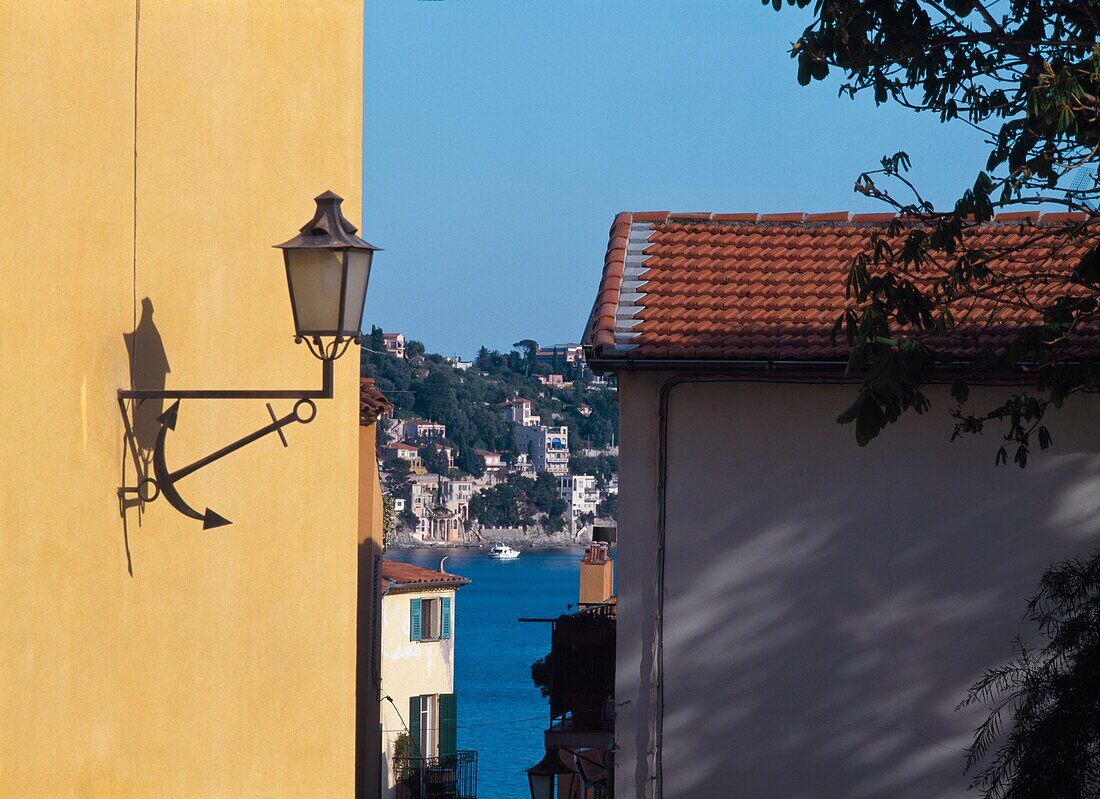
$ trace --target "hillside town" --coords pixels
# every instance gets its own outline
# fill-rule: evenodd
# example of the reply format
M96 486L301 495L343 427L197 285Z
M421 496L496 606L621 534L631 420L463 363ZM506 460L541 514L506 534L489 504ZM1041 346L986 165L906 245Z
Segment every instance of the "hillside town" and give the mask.
M613 524L618 488L618 450L613 436L617 423L616 384L592 373L585 364L580 344L564 344L544 348L528 339L506 354L483 349L473 361L426 354L422 344L398 332L373 331L372 347L363 349L362 378L393 399L395 410L380 422L377 456L384 489L386 546L447 545L478 545L507 538L531 546L589 542L594 524L601 521ZM478 415L459 402L459 391L478 394Z

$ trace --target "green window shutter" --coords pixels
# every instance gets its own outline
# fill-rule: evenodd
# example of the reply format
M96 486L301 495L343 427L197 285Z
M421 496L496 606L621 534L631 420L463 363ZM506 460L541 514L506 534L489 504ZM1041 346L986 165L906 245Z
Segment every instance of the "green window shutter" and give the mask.
M457 750L457 696L453 693L439 695L439 751L440 755L454 754Z
M441 598L441 619L440 638L447 639L451 638L452 622L452 601L451 597L445 596Z
M415 598L410 601L410 639L413 641L419 641L422 636L422 623L421 619L422 613L422 600L419 598Z
M421 741L421 729L420 725L421 711L421 697L418 695L409 698L409 717L408 726L411 743L411 755L415 758L419 758L423 756L420 751Z

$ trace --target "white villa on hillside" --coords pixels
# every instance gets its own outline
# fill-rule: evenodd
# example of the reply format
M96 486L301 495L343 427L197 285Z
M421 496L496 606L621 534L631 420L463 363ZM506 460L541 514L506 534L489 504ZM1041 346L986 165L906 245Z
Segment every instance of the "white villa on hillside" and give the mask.
M387 352L402 360L405 356L406 342L404 335L400 333L383 333L383 340Z
M581 525L580 518L586 514L595 514L599 501L599 494L596 483L596 477L591 475L566 475L558 477L559 496L568 503L568 517L571 523L571 530L576 530Z
M526 426L537 426L541 424L541 417L532 413L533 403L531 400L520 397L516 397L503 403L501 407L505 410L507 420L515 425Z
M530 455L531 464L535 471L545 471L557 475L566 475L569 469L569 445L568 440L569 430L567 426L554 426L556 427L514 425L513 429L516 445L519 450Z

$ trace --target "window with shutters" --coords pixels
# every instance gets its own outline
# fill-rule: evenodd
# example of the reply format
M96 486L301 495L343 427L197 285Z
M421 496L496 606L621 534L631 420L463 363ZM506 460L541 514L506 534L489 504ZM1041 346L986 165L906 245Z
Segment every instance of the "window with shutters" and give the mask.
M451 596L445 596L436 598L414 598L410 600L410 640L424 642L448 639L452 636L453 622L452 608L453 604Z

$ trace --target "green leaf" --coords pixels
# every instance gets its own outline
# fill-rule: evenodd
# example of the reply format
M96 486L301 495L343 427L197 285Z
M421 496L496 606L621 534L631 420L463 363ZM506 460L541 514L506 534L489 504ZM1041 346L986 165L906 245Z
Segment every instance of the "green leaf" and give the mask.
M859 446L866 446L882 429L886 421L886 417L878 403L866 397L860 409L856 424L856 438Z

